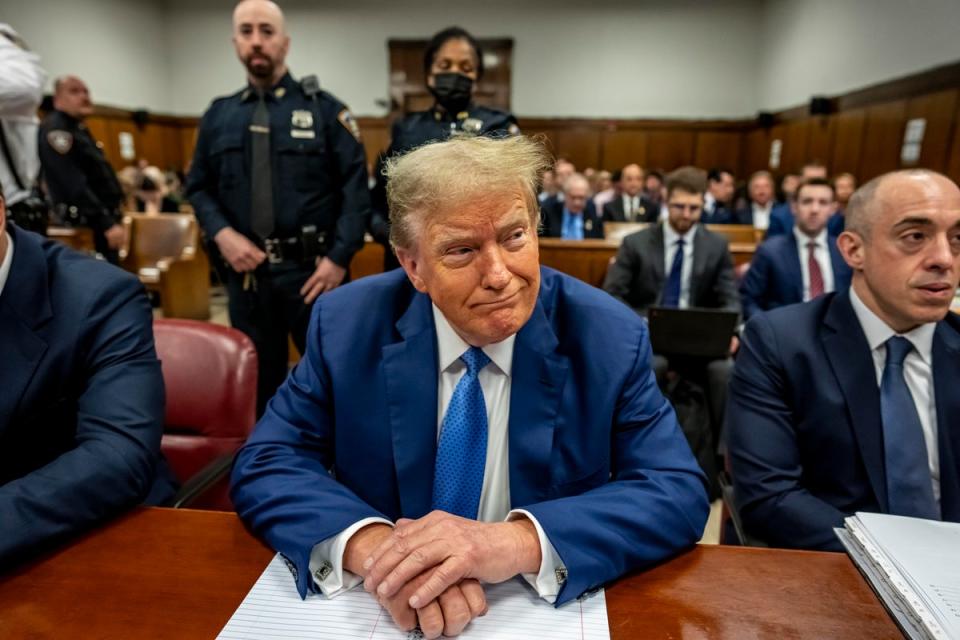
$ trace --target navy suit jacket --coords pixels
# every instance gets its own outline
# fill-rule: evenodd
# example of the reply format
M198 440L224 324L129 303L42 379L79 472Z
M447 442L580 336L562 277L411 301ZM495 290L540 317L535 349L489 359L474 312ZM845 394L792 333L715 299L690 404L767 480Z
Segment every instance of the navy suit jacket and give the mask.
M765 237L769 237L785 234L792 230L793 224L793 216L789 203L776 203L775 201L771 209L769 224ZM734 224L753 225L753 214L752 203L748 203L747 206L736 211L733 215L729 217L728 222Z
M543 229L540 236L562 238L562 229L564 204L555 199L549 199L541 207ZM593 200L588 198L583 214L583 237L600 239L604 238L603 222L597 214Z
M888 512L879 390L870 348L851 304L849 291L825 295L807 303L760 314L746 326L731 382L727 410L728 448L737 504L746 530L773 545L796 548L842 550L831 528L842 527L843 518L857 511ZM941 507L944 520L960 522L960 361L960 319L952 313L936 327L932 355L940 466Z
M645 323L627 308L600 291L566 275L542 267L541 287L533 315L515 336L509 415L509 472L511 507L528 509L539 522L568 569L568 577L557 598L557 605L637 568L655 563L699 540L708 510L703 476L681 432L673 409L660 393L650 366L651 354ZM431 299L413 288L402 270L363 279L322 296L313 307L307 353L274 398L235 463L232 496L240 516L291 562L301 596L313 587L307 564L312 547L365 517L418 518L430 512L438 427L438 353Z
M13 259L9 276L0 296L0 566L21 559L143 501L154 484L164 417L164 384L154 348L151 307L137 278L115 267L71 251L64 246L9 225L13 241ZM174 488L167 475L159 479L152 495L157 502L172 495Z
M760 312L803 301L803 287L800 255L795 237L792 231L787 235L782 235L767 239L758 246L740 286L741 299L746 320ZM834 290L839 291L847 290L850 284L852 273L850 268L843 259L836 246L836 238L828 235L827 243L829 247L834 280Z
M605 204L601 213L603 221L611 222L626 222L626 216L623 204L623 193ZM639 202L639 210L635 222L658 222L660 214L660 205L653 203L641 195Z

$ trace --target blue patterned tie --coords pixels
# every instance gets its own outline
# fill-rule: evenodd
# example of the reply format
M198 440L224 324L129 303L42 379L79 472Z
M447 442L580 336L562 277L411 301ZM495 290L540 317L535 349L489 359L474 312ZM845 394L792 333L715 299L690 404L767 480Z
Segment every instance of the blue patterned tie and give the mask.
M491 361L479 347L472 347L459 358L466 364L467 369L456 386L442 423L436 459L433 489L433 508L471 519L477 519L480 498L484 476L487 446L487 413L482 389L477 374Z
M886 342L887 356L882 378L880 394L889 510L891 514L931 519L940 519L939 511L933 495L926 445L921 424L914 401L904 377L903 363L907 355L914 347L907 338L893 336Z
M683 266L684 252L684 239L680 238L676 243L676 250L672 265L662 298L662 306L667 307L678 307L681 293L681 278Z

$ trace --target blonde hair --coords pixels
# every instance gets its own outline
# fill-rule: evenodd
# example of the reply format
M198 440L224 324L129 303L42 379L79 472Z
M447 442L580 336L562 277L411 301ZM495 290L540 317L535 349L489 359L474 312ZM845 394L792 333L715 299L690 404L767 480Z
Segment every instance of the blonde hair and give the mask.
M388 160L384 169L391 225L390 240L394 248L411 249L424 220L429 216L467 202L488 198L493 194L506 194L518 189L523 193L534 229L539 225L539 206L537 195L541 173L552 167L552 159L541 139L517 136L503 138L469 137L464 136L427 144L405 154Z

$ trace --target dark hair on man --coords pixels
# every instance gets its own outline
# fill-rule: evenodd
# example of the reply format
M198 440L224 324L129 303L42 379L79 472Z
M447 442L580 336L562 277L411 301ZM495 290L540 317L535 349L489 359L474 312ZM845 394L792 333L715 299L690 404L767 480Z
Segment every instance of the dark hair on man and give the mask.
M729 170L722 167L714 167L709 170L707 174L707 180L714 183L722 181L723 174L728 174L732 176L734 174Z
M664 176L662 172L655 169L651 169L645 173L644 181L649 178L657 178L662 184L664 181Z
M816 186L828 187L831 192L833 199L836 199L836 191L832 182L825 178L809 178L809 179L802 181L798 186L795 193L795 199L799 199L801 192L805 187Z
M429 76L436 56L441 47L448 41L462 39L467 41L473 50L476 62L477 74L478 79L482 78L484 73L483 52L479 42L468 32L460 27L452 26L442 30L434 35L429 42L424 53L423 63L425 76Z
M677 190L687 193L694 194L704 194L706 190L706 174L702 169L691 166L684 166L670 173L666 178L667 196L669 198Z
M611 183L617 183L621 182L622 178L622 168L614 170L611 174Z

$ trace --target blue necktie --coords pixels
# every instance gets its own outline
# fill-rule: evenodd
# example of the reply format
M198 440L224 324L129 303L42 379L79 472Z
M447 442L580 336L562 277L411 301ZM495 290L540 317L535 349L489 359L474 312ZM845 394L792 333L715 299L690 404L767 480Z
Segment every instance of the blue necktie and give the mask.
M906 356L914 347L907 338L893 336L886 343L887 352L880 393L889 510L890 514L940 520L939 509L934 499L928 463L928 456L922 428L913 398L905 381L903 365Z
M683 267L684 249L684 241L681 237L676 243L676 250L667 282L665 286L661 305L667 307L678 307L681 293L681 279Z
M490 361L480 348L472 347L459 358L466 364L467 369L456 386L442 423L436 458L433 491L433 508L471 519L477 519L480 498L484 476L487 445L487 418L485 402L478 374Z

